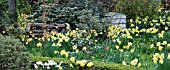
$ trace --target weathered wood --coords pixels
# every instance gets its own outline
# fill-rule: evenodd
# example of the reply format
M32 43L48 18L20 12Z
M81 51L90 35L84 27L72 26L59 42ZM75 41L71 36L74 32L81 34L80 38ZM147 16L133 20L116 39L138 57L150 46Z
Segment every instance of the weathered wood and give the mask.
M65 32L67 31L66 27L70 27L70 25L66 23L64 24L58 24L54 23L50 24L36 23L34 23L30 24L27 28L27 34L31 36L38 37L39 37L43 36L45 32L51 33L51 31L56 31L56 33Z

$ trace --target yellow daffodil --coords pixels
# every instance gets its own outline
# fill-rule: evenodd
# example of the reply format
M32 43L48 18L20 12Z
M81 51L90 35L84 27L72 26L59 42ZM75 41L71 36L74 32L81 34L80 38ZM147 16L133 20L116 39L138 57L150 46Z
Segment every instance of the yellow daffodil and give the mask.
M66 51L64 50L63 50L59 53L62 55L64 55Z
M159 60L159 63L162 64L163 64L163 60Z
M77 49L76 52L77 53L80 51Z
M97 40L94 40L94 42L97 42Z
M168 53L167 59L170 60L170 53Z
M130 23L132 23L132 21L134 20L130 19Z
M164 59L164 53L163 53L158 57L162 60Z
M83 67L86 65L84 63L80 63L80 66Z
M167 41L163 41L162 45L167 45Z
M70 67L73 68L73 66L74 65L70 64Z
M73 47L73 50L76 50L77 48L77 46L75 44Z
M121 52L125 51L123 49L119 49L120 53Z
M28 43L29 42L24 43L27 45Z
M158 49L160 51L162 51L163 47L161 46L159 46Z
M76 61L76 65L79 65L81 62L82 61Z
M56 46L60 47L61 45L62 47L61 43L57 43Z
M42 47L42 44L41 43L37 43L37 47Z
M161 46L161 42L157 42L157 46Z
M140 61L137 66L140 67L141 65Z
M157 23L155 22L159 22L156 20L152 20L152 22Z
M161 33L159 33L158 36L159 38L163 38L163 34Z
M52 46L56 46L54 42L52 45Z
M62 67L60 65L59 70L62 70Z
M71 62L75 62L75 57L71 57L70 60Z
M59 53L59 52L55 50L54 53L55 54Z
M132 46L132 43L130 42L128 42L128 46Z
M102 32L98 33L102 35L103 33Z
M170 29L166 26L165 29L166 30Z
M32 40L32 38L29 38L28 37L27 42L31 42Z
M66 59L69 55L69 52L65 52Z
M134 27L134 24L131 24L130 27Z
M92 61L91 63L90 61L87 65L87 67L92 67L93 65Z
M84 46L82 50L86 51L87 48L85 47Z
M117 41L119 45L121 45L121 41L117 40L119 41Z
M119 47L119 46L117 45L115 46L118 51Z
M157 65L158 58L154 57L152 58L155 65L156 63Z
M150 48L154 48L154 44L152 44L151 43Z
M131 49L131 51L129 52L133 53L135 49Z
M122 61L123 66L124 65L127 65L125 61Z

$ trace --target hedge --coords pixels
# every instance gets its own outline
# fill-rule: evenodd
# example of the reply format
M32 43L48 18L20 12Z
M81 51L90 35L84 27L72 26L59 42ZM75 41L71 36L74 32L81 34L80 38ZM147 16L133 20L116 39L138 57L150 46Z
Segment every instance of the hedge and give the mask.
M106 64L106 63L99 61L92 61L94 65L94 69L97 70L146 70L144 68L140 68L132 66L125 66L121 64L109 63ZM60 63L62 61L65 63L70 63L70 61L64 58L57 58L43 57L32 57L32 62L43 61L44 62L50 60L54 60L56 62Z

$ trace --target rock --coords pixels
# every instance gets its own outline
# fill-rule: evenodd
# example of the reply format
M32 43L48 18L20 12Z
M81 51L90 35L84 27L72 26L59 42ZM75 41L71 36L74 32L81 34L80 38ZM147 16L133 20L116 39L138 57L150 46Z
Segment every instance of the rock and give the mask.
M109 20L110 20L111 24L115 25L115 26L119 25L123 28L126 28L126 15L125 15L118 13L110 12L106 14L105 13L105 17Z

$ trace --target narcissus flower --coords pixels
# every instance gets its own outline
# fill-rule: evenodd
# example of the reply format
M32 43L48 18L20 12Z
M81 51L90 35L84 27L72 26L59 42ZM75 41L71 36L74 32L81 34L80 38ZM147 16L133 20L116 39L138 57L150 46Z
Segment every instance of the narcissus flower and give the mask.
M91 63L90 61L87 65L87 67L92 67L93 65L92 61Z
M132 23L132 21L134 20L130 19L130 23Z
M140 61L137 66L140 67L141 65Z
M162 64L163 64L163 60L159 60L159 63Z
M168 60L170 60L170 52L167 57Z
M161 33L159 33L158 36L159 38L163 38L163 34Z
M161 42L157 42L157 46L160 46L161 44Z
M160 60L162 60L164 59L164 53L163 53L159 56Z
M60 65L59 70L62 70L62 67Z
M123 49L119 49L120 52L123 52Z
M124 65L127 65L125 61L122 61L123 66Z
M62 46L61 43L60 44L59 42L55 45L59 47Z
M55 50L54 53L55 54L59 53L59 52Z
M84 46L82 50L86 51L88 49L85 47Z
M66 51L64 50L63 50L59 53L62 55L64 55Z
M136 64L137 66L138 60L136 57L132 62L131 60L131 65L135 66Z
M71 57L70 60L71 62L75 62L75 57Z
M165 29L166 30L170 29L166 26Z
M98 33L102 35L103 33L102 32Z
M119 46L117 45L115 46L118 51L119 47Z
M150 48L154 48L154 44L152 44L151 43Z
M167 43L167 41L163 41L162 45L166 45Z
M55 43L53 43L52 46L55 46Z
M162 51L163 47L161 46L159 46L158 49L160 51Z
M43 45L41 43L37 43L37 47L41 47Z
M131 51L129 52L133 53L135 49L131 49Z
M77 46L75 44L73 47L73 50L76 50L77 48Z
M80 51L77 49L76 52L77 53Z
M118 39L117 41L120 46L121 42L120 39L119 41Z
M167 44L168 47L170 47L170 44Z

